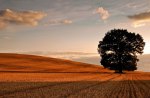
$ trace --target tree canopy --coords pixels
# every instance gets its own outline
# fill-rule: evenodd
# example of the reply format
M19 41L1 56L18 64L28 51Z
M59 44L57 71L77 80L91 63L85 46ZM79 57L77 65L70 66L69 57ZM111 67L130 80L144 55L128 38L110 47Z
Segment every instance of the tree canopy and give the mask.
M145 43L143 40L142 36L138 34L129 32L127 30L123 29L114 29L110 31L109 31L106 33L104 38L99 42L98 47L98 51L101 56L101 64L106 68L108 68L112 70L116 70L116 72L122 73L122 69L123 70L133 71L137 69L137 60L138 62L137 54L142 54L144 49Z

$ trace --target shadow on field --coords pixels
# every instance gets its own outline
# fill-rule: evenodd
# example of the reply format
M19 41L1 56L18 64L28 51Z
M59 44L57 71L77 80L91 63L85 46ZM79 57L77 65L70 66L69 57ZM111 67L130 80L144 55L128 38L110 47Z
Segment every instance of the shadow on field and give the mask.
M50 97L59 98L65 98L70 97L75 98L79 97L80 98L84 97L85 98L110 98L111 95L111 98L150 98L150 80L125 80L123 81L84 81L60 82L0 82L0 97L8 98L12 97L19 98L52 98Z

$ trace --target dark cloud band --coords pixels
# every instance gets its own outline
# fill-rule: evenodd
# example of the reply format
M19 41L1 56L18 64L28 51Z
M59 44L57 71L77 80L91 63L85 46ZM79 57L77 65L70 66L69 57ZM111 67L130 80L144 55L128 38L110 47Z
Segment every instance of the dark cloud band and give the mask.
M150 12L146 12L142 13L134 15L128 16L129 19L133 20L133 25L134 27L138 27L145 26L147 24L145 23L150 23Z

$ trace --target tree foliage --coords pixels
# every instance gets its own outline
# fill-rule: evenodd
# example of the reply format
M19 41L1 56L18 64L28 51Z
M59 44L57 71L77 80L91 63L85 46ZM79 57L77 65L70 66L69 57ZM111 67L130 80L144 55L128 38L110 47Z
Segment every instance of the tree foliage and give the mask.
M101 60L101 64L106 68L108 68L112 70L115 70L121 73L122 73L122 70L125 70L132 71L137 69L137 60L138 62L137 54L142 54L145 44L141 35L129 32L127 30L121 29L114 29L112 30L107 32L104 38L99 43L98 47L98 51L100 54L102 58Z

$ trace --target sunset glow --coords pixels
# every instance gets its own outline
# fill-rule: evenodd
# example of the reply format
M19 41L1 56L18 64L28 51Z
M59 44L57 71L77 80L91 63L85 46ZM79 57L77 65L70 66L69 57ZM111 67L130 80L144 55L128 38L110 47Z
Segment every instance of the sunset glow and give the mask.
M145 55L150 53L150 11L150 1L148 0L88 0L0 0L0 52L19 52L40 51L63 52L73 51L74 52L80 52L97 53L97 47L98 43L104 36L106 32L112 29L117 28L121 28L126 29L130 32L138 33L143 36L144 40L146 44L144 51Z

